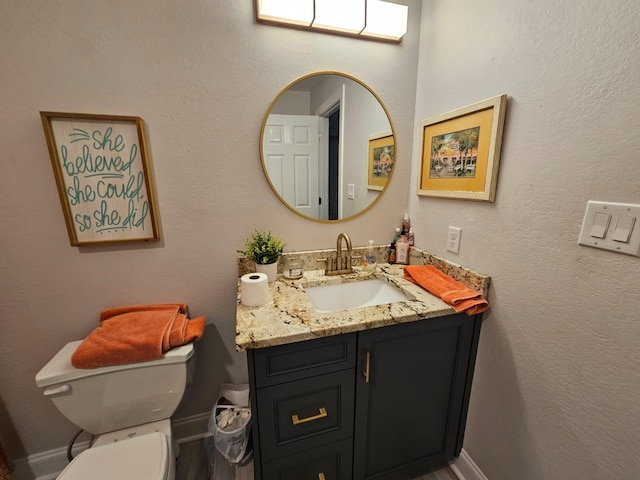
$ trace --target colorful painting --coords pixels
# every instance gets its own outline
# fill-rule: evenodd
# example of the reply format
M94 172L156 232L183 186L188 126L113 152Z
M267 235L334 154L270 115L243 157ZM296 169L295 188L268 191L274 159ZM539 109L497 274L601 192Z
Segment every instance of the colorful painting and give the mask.
M502 95L426 120L422 122L422 160L417 195L487 201L494 202L504 122L507 96Z
M377 135L372 135L369 139L368 176L367 188L373 190L382 190L386 184L392 173L394 167L395 157L395 149L394 138L391 132L387 132Z
M429 174L429 178L475 178L476 174L476 168L480 127L475 127L469 129L441 135L433 137L431 147L431 158Z

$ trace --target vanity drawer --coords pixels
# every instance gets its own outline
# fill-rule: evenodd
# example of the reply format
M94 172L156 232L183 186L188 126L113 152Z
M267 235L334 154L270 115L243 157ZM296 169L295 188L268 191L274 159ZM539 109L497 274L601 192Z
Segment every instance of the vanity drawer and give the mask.
M265 388L260 390L260 397L257 405L259 424L260 448L263 459L269 460L314 448L352 436L353 422L354 370L346 370L338 372Z
M302 452L288 457L285 457L263 464L263 480L316 480L320 479L331 480L352 480L352 437L338 442L333 443L311 450Z
M326 337L308 341L260 349L253 351L256 384L258 388L282 383L355 367L356 339L356 333Z

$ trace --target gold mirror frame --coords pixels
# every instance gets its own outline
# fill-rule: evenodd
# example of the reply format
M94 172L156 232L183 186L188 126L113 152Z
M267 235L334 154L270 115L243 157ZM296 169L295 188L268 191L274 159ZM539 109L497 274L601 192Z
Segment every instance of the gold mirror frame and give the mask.
M264 117L261 128L259 145L261 164L266 180L276 196L285 206L298 215L309 220L322 223L338 223L356 218L371 209L381 198L395 170L395 163L397 156L397 139L394 126L388 111L380 97L367 85L353 76L338 71L319 71L302 76L288 84L272 101ZM367 144L362 145L363 156L362 161L367 161L367 184L363 189L362 185L358 185L360 193L366 190L366 194L375 197L358 211L343 217L329 220L308 215L299 210L286 199L272 180L265 158L265 132L274 108L286 93L291 91L302 82L322 75L337 76L349 80L362 87L378 104L385 116L388 123L388 129L380 128L379 131L370 132L366 140ZM385 169L389 171L384 178L381 187L381 178L375 178L375 151L379 156L379 148L392 148L392 157L390 166L386 165ZM346 197L348 185L344 183L342 190L343 197ZM347 87L343 86L341 100L345 100L344 93ZM342 162L350 160L343 157Z

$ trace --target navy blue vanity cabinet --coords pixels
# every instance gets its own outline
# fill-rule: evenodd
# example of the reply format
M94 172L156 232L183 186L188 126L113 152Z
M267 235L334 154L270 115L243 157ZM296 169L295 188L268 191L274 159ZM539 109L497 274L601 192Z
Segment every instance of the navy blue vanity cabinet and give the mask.
M248 351L253 420L254 471L256 480L389 480L418 476L456 457L461 450L482 316L458 314L278 346Z
M433 467L444 465L458 455L461 451L482 315L472 316L458 314L449 316L402 324L359 332L358 340L358 356L354 443L354 479L389 479L417 477Z

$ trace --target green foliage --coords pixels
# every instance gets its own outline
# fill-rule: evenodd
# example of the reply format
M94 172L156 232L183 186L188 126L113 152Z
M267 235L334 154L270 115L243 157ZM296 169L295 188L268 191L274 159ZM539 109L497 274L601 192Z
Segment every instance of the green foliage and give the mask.
M257 264L268 264L276 262L283 251L285 244L283 241L273 236L270 231L266 233L260 232L256 229L252 236L246 241L245 250L238 250L238 252L244 255Z

